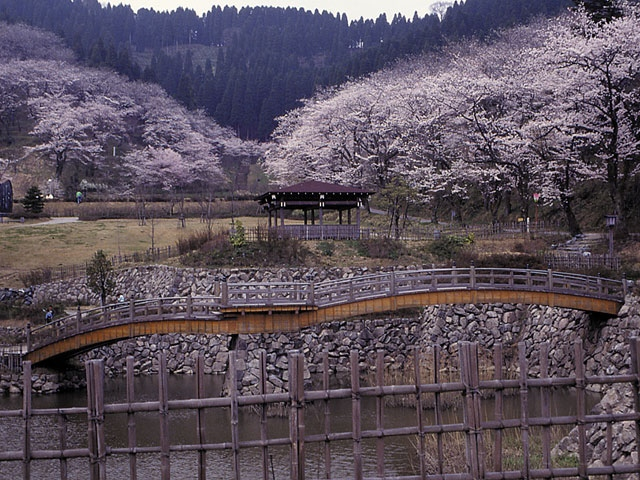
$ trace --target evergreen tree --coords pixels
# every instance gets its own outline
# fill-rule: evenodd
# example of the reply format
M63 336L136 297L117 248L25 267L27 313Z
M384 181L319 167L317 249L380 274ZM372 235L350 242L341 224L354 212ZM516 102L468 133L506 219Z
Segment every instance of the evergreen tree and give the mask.
M100 297L101 305L105 305L107 296L112 294L115 290L116 284L114 278L113 266L103 250L99 250L94 255L86 268L87 280L87 286L91 291Z
M21 202L24 207L26 211L32 214L37 214L41 213L44 209L44 197L42 192L37 186L33 186L28 189L25 196Z

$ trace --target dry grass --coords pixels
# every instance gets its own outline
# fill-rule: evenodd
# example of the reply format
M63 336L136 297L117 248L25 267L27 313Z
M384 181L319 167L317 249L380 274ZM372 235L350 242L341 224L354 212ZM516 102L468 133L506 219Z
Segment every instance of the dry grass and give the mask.
M89 260L97 250L102 250L109 255L124 254L147 251L153 244L157 247L175 246L179 240L207 228L196 219L187 219L185 228L181 228L176 219L163 219L147 220L146 225L140 225L136 219L122 219L54 224L29 220L23 224L17 223L0 223L0 286L22 287L16 283L16 276L36 269L80 264ZM229 228L229 219L215 219L212 226L213 229ZM253 217L240 218L245 226L256 226L261 219Z

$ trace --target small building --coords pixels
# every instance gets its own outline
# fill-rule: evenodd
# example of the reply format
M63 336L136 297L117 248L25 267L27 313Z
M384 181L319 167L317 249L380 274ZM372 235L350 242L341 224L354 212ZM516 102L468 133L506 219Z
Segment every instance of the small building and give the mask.
M369 196L375 192L370 190L316 181L307 181L267 192L257 198L259 203L268 214L268 225L270 231L275 230L278 235L301 239L357 239L368 235L360 227L360 210L368 201ZM285 225L285 211L302 210L304 219L304 225ZM326 211L338 211L338 224L326 224L324 218Z

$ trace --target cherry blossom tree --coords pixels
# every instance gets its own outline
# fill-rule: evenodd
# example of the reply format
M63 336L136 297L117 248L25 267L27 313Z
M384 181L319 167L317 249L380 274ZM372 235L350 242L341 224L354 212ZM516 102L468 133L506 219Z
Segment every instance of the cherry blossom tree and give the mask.
M607 22L594 21L585 11L578 11L566 22L558 23L548 44L548 53L551 64L562 77L564 85L562 101L567 123L577 141L576 146L587 160L592 163L593 172L605 181L614 211L619 215L620 230L625 230L629 212L628 198L631 179L640 172L640 157L638 153L640 138L640 90L636 81L640 76L640 7L636 4L623 4L623 17L613 18Z

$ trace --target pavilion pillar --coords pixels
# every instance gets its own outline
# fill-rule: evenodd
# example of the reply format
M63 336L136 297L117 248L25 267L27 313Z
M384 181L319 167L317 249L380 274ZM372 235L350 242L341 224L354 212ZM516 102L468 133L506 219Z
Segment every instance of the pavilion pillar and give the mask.
M304 212L304 225L306 226L308 222L308 211L305 207Z
M351 214L351 208L350 208L347 210L347 214L348 220L347 220L349 225L351 225L352 221Z
M281 207L280 210L280 225L283 226L284 226L284 208Z
M339 210L339 225L342 225L343 221L343 211L341 210Z
M315 211L313 208L311 211L311 224L314 225L315 225Z

